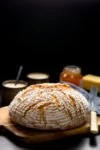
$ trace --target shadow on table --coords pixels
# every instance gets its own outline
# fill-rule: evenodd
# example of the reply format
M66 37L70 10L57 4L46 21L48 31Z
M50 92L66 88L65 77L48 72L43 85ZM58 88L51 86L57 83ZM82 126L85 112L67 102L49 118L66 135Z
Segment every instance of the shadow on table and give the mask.
M97 140L95 135L91 134L90 137L90 141L89 141L91 146L94 147L98 146L97 145Z

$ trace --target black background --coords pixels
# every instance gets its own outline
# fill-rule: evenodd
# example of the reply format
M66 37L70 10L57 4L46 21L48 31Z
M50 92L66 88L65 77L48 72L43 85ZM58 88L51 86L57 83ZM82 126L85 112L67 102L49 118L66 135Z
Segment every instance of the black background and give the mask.
M48 0L41 1L39 0L12 0L8 1L6 0L2 0L0 3L0 83L4 80L9 79L16 78L17 72L20 65L24 66L23 72L21 78L24 79L27 73L35 71L41 72L45 72L49 73L51 77L51 81L55 82L59 80L59 74L62 70L64 66L69 64L81 66L83 74L92 73L90 74L100 75L100 61L99 57L100 41L100 2L91 0L83 1L84 0L77 1L73 0L65 0L67 1L61 0L57 1L57 0L52 1Z

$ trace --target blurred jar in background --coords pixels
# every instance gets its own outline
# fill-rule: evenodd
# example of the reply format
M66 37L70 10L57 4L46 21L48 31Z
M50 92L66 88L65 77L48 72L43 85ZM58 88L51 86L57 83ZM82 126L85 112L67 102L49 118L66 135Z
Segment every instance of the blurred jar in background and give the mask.
M27 79L28 85L37 84L46 83L50 82L50 75L46 73L40 72L32 72L27 74Z
M65 66L61 73L60 74L60 82L69 82L74 84L78 86L82 85L81 84L82 75L81 68L77 66L73 65L68 65L70 66Z

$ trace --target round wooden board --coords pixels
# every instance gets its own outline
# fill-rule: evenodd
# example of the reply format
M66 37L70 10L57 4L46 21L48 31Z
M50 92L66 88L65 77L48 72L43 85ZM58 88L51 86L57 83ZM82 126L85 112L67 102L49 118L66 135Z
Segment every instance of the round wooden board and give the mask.
M17 138L22 142L31 144L43 142L57 139L64 137L67 137L75 135L85 134L90 132L89 122L84 125L78 128L72 129L73 130L57 131L43 131L31 129L24 127L21 126L13 123L10 118L9 114L9 110L8 106L6 107L4 107L0 108L0 127L4 129L4 132L8 132L15 136ZM99 131L100 129L100 117L98 117L98 121Z

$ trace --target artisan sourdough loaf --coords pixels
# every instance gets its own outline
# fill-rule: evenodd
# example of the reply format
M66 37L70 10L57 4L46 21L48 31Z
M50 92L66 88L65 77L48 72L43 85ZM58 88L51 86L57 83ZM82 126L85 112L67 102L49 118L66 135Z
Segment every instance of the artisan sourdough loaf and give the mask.
M69 85L57 83L42 83L44 84L40 84L32 85L21 91L16 95L12 101L9 106L9 113L12 121L23 126L35 129L46 130L62 130L75 128L80 126L86 123L87 122L88 114L88 102L84 96L76 90L72 89Z

